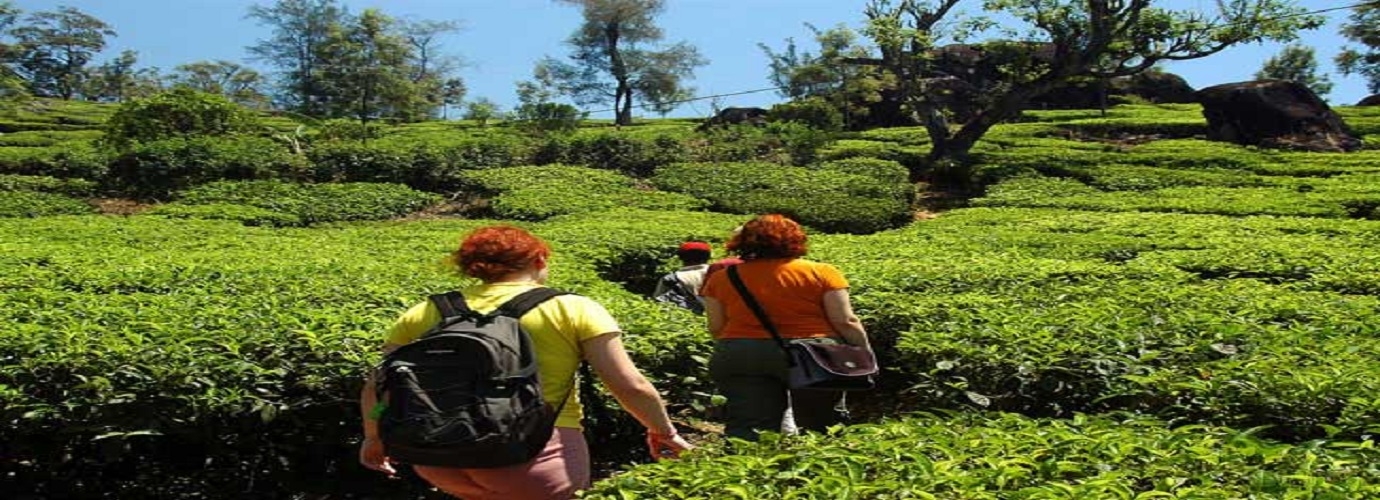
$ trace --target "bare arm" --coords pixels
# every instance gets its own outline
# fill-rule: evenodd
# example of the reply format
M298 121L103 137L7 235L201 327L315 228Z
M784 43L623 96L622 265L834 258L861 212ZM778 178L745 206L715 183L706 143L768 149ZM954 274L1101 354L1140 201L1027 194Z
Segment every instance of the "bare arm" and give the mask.
M377 404L375 373L371 370L367 375L360 396L360 408L363 425L364 441L361 445L360 460L363 465L369 468L393 475L396 471L386 457L379 436L378 422L374 419L372 414ZM398 348L398 344L386 343L381 350L385 355Z
M848 289L839 289L826 292L823 297L823 302L826 315L833 330L844 338L847 344L864 347L871 347L865 330L861 322L855 315L852 309Z
M649 430L658 434L669 435L675 434L675 429L665 409L659 394L653 385L644 377L627 354L621 341L621 336L616 332L599 335L584 341L582 347L586 359L602 381L622 406Z
M360 408L364 431L365 438L378 438L378 428L377 421L370 417L377 403L375 373L371 370L366 376L365 382L360 394ZM397 349L400 345L388 343L383 346L382 353L386 355Z
M704 303L705 313L708 323L708 329L712 336L717 337L726 324L726 319L723 304L713 298L706 296L701 296Z

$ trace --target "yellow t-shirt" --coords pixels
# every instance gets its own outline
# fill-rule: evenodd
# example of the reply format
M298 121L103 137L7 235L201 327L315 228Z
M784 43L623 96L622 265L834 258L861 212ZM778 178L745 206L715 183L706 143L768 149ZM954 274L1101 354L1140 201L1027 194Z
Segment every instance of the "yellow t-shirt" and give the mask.
M581 429L582 407L579 401L575 377L582 358L581 342L605 334L618 334L621 330L616 321L603 306L586 297L575 295L562 295L544 302L520 318L520 324L532 337L544 399L558 408L562 397L568 397L555 424L560 427ZM440 322L441 314L429 299L414 306L401 315L387 331L385 343L400 345L413 341ZM488 313L517 295L540 285L530 282L481 284L465 288L461 292L470 308L481 313Z

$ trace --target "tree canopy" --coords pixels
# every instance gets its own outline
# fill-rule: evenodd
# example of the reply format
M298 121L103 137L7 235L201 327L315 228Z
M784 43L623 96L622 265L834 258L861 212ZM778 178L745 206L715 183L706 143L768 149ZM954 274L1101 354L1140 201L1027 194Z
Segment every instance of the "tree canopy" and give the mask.
M1347 46L1336 56L1336 62L1343 75L1360 75L1366 79L1368 90L1374 94L1380 94L1380 4L1370 3L1357 6L1341 29L1342 35L1351 41L1360 44L1360 47Z
M272 35L247 48L252 57L280 69L279 90L275 96L279 105L309 116L329 118L350 117L365 120L385 118L409 122L436 116L455 86L447 83L459 79L452 74L458 67L457 60L441 51L440 36L457 29L459 25L450 21L400 21L377 9L367 9L355 16L336 0L278 0L272 6L251 6L249 17L270 28Z
M218 60L214 61L199 61L178 65L169 79L170 85L187 87L202 92L222 95L242 105L253 108L263 108L268 106L268 99L263 90L265 83L263 76L253 69L231 61Z
M13 47L7 51L15 71L26 80L33 95L71 99L80 95L88 75L84 70L94 57L105 48L106 38L116 36L115 31L105 22L71 7L63 6L54 11L35 12L28 15L23 23L11 29L10 34L16 41ZM10 9L4 16L12 22L18 11Z
M1333 85L1327 75L1318 73L1318 66L1314 49L1310 47L1299 45L1291 45L1284 48L1280 53L1266 61L1260 70L1255 75L1257 79L1273 79L1297 82L1307 87L1320 96L1330 93Z
M680 101L690 96L693 89L684 84L692 77L694 69L707 63L694 46L681 42L656 48L644 48L662 41L664 33L655 23L655 17L664 10L664 0L557 0L582 7L583 23L566 41L572 50L569 63L548 57L539 62L537 72L547 74L558 90L581 105L614 105L616 123L623 125L631 123L635 97L655 112L668 113Z

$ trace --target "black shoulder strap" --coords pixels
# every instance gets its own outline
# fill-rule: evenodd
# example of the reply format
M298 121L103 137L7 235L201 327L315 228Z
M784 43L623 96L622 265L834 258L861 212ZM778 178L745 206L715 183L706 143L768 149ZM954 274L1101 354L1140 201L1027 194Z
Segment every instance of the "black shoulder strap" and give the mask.
M471 310L460 292L456 291L452 291L442 294L431 295L429 298L439 311L443 319L459 316L470 312Z
M501 315L516 318L520 318L529 311L544 302L557 296L569 294L568 292L546 287L539 287L522 293L514 297L500 306L489 315Z
M765 311L746 287L741 278L738 271L738 266L730 266L726 268L727 275L732 284L737 291L765 329L771 334L783 351L788 351L787 345L768 316Z

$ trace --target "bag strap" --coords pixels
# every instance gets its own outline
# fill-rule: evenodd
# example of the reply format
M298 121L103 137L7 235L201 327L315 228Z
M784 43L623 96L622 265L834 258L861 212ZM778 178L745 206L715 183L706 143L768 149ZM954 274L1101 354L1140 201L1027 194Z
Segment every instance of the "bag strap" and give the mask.
M457 291L452 291L441 294L430 295L429 298L439 311L443 320L471 313L472 309L468 305L463 295Z
M569 294L568 292L546 287L538 287L524 292L512 298L485 316L496 316L501 315L515 318L519 318L537 306L546 301L557 296ZM474 313L473 309L469 307L463 295L457 291L451 291L446 293L428 296L439 311L443 320Z
M743 282L738 272L737 266L729 266L726 270L729 279L746 304L753 312L759 321L768 331L784 352L789 352L787 345L770 319L764 310L747 288ZM787 359L790 360L789 354Z
M534 308L548 300L557 296L570 294L568 292L546 287L539 287L524 292L514 297L500 306L489 315L492 316L502 315L517 319L521 317Z

